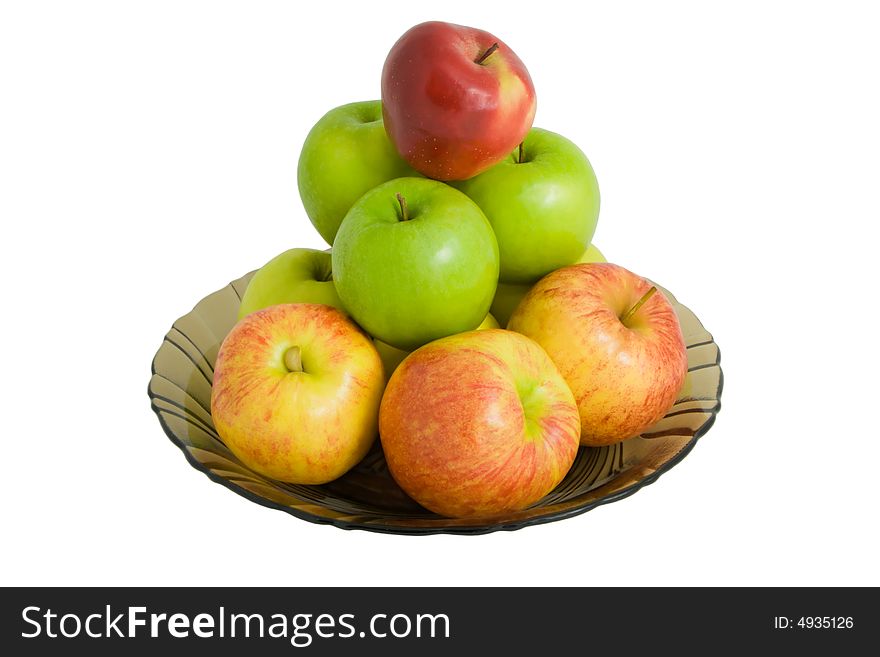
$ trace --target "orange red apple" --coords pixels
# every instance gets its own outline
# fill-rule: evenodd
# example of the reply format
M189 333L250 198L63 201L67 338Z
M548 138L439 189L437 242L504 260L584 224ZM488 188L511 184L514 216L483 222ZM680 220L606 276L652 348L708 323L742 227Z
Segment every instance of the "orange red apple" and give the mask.
M578 448L580 424L574 397L550 358L535 342L521 335L500 329L486 329L446 337L425 345L407 357L391 377L382 400L379 419L381 441L391 474L405 492L429 510L446 516L459 517L489 516L520 510L538 501L559 483L570 468Z
M686 348L677 316L669 301L646 280L619 266L608 263L591 263L568 266L547 275L531 289L513 313L507 327L530 337L542 346L559 368L577 400L581 424L581 443L585 445L608 445L636 436L661 419L674 403L687 375Z
M370 339L340 311L324 304L279 304L251 313L237 323L221 344L215 366L210 411L220 438L244 464L262 475L286 482L304 484L321 484L338 478L363 458L377 435L379 406L385 381L381 360Z

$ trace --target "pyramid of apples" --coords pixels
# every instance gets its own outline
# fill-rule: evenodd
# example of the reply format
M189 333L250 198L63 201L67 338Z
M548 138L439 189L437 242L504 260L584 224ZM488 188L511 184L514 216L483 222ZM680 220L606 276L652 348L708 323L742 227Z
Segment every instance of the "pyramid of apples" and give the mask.
M381 101L357 102L331 110L309 131L299 160L298 185L308 217L332 250L291 249L275 257L253 276L242 301L237 324L222 343L215 366L211 410L218 433L244 464L266 476L291 483L320 484L336 479L358 463L379 435L390 473L405 492L429 510L452 517L486 517L520 510L537 502L563 480L580 447L608 445L637 435L666 415L686 376L686 352L678 320L668 300L646 280L605 260L591 242L599 212L599 188L589 160L576 145L556 133L532 127L536 106L535 88L523 62L501 40L482 30L433 21L411 28L393 46L382 69Z

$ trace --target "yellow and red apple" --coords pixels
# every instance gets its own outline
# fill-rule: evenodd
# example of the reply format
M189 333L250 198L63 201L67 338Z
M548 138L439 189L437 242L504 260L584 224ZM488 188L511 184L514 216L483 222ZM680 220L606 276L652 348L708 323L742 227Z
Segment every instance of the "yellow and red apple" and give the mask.
M427 509L451 517L491 516L521 510L540 500L561 481L570 468L578 448L580 429L577 407L571 392L547 354L533 340L509 331L492 329L462 333L433 341L410 354L391 376L380 407L380 437L390 472L404 491Z
M413 168L429 177L440 180L463 180L479 174L508 156L523 140L531 127L536 109L535 89L525 65L505 43L488 32L454 24L434 21L417 25L402 35L389 52L382 71L381 88L384 123L388 136L400 154Z
M674 403L687 375L686 349L677 315L668 300L647 280L619 266L608 263L590 263L564 267L544 277L529 291L509 321L508 328L530 337L542 346L559 368L577 400L581 423L581 444L598 446L611 444L636 436L661 419Z
M251 313L236 324L221 344L214 371L210 412L219 436L231 451L248 467L265 476L290 483L323 484L342 475L364 457L377 435L379 406L385 382L381 360L370 339L338 309L322 304L297 303L276 305Z

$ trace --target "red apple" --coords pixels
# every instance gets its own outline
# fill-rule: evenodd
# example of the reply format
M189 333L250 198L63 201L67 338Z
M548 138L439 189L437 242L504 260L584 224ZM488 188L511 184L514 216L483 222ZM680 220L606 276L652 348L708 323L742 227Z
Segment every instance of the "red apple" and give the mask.
M547 275L530 290L512 315L507 328L531 337L545 349L568 383L577 401L581 422L581 445L608 445L638 435L662 418L674 403L687 375L686 349L677 315L669 302L649 281L609 262L569 265Z
M443 22L427 22L413 27L400 38L388 54L382 73L381 88L385 129L401 156L414 168L426 176L440 180L463 180L478 174L510 155L523 140L532 125L536 108L535 90L526 67L513 51L496 37L482 30Z
M341 476L363 458L377 435L379 405L385 381L381 360L370 339L340 311L324 304L278 304L250 314L237 323L221 344L214 371L210 412L217 430L226 445L246 466L265 476L291 483L321 484Z
M446 337L425 345L408 356L390 378L380 408L380 437L390 472L404 491L426 508L447 517L484 517L520 510L538 501L559 483L570 468L578 448L580 427L575 399L553 363L538 345L521 335L498 329L486 329Z

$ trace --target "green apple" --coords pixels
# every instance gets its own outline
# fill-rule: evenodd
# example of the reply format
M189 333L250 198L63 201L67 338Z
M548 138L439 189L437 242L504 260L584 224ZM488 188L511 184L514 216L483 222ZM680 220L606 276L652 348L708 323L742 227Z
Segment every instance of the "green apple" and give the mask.
M491 223L499 245L500 261L500 280L505 283L532 283L557 268L574 263L588 246L596 228L599 211L599 190L595 174L586 156L574 143L555 133L533 127L519 149L506 159L483 173L455 185L478 204Z
M328 244L332 245L340 224L353 203L366 192L379 184L398 177L419 175L400 157L385 133L380 100L350 103L331 110L318 121L306 137L299 160L297 174L299 192L307 214L315 227Z
M253 276L246 289L239 308L238 319L267 307L284 303L320 303L344 310L333 283L330 252L301 248L295 248L286 251L275 257L258 270Z
M532 286L529 284L499 283L491 307L491 312L498 320L501 326L506 326L513 312ZM575 263L607 262L605 258L598 248L591 244Z
M390 378L393 373L399 365L411 352L395 348L379 340L373 340L383 364L386 380ZM491 314L488 314L481 324L476 327L476 330L481 330L495 328L499 328L499 324Z
M370 335L398 349L412 350L434 339L473 329L485 318L495 292L498 278L498 246L490 225L478 206L461 192L440 182L421 178L400 178L378 186L359 199L346 216L337 234L332 254L332 263L337 293L348 312Z
M599 262L607 262L607 260L599 249L591 243L580 257L573 264Z

